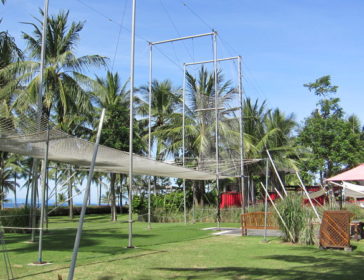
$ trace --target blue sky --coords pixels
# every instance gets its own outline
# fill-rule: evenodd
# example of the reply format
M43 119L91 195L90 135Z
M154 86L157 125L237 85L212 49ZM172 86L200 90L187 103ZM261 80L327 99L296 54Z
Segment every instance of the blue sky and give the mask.
M266 99L269 107L278 107L288 114L293 112L300 124L316 106L317 98L308 92L302 85L324 75L331 75L333 83L339 86L338 96L342 101L342 106L347 114L356 114L364 122L362 83L364 71L364 39L362 28L364 24L364 1L344 0L302 0L298 1L286 0L219 0L137 0L136 85L146 84L148 76L148 41L156 41L183 36L209 32L214 28L219 32L218 49L218 56L223 57L239 55L243 56L243 83L246 95L252 98ZM104 1L90 0L50 0L50 14L69 9L71 19L85 21L85 27L81 34L81 39L76 50L79 55L92 54L99 54L109 57L111 68L121 23L120 39L113 70L118 71L124 80L129 77L130 23L131 0L108 0ZM176 86L182 85L181 63L212 59L211 38L205 38L160 46L154 53L153 71L156 78L162 79L170 78ZM38 16L38 8L43 6L43 0L8 0L5 6L0 5L1 29L9 31L15 38L20 47L24 47L21 31L31 32L31 27L20 23L26 21L32 21L32 15ZM224 70L226 78L236 82L236 66L232 63L225 63L220 67ZM90 74L103 75L104 71L91 69Z

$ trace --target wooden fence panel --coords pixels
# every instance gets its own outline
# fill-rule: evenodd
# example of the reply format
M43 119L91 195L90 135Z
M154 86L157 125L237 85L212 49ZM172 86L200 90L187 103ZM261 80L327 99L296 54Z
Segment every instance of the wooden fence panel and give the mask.
M343 248L350 247L350 221L352 214L348 211L324 211L322 222L320 228L320 246L326 248L326 247L335 248Z
M265 212L253 212L249 213L241 214L241 225L243 230L250 229L264 229ZM267 229L279 229L277 224L275 218L271 212L267 212Z

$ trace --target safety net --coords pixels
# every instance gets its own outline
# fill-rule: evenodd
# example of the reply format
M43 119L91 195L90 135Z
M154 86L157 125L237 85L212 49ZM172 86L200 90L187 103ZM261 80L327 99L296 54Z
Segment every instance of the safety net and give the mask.
M59 129L55 128L47 118L42 117L41 121L37 120L36 114L25 114L7 117L0 117L0 150L30 157L37 158L44 158L47 141L49 145L48 159L55 162L62 162L85 168L90 167L94 143L71 135ZM202 170L184 167L178 165L150 159L139 155L133 154L133 173L137 175L146 175L187 179L196 180L214 180L216 176L213 171L214 169L213 165ZM95 171L106 172L123 173L127 174L129 170L129 153L105 146L100 144L95 166ZM231 175L235 175L239 173L239 163L233 161L228 164L235 166L234 171ZM245 164L252 163L257 160L246 160ZM226 177L223 173L220 177ZM227 163L221 162L222 166Z

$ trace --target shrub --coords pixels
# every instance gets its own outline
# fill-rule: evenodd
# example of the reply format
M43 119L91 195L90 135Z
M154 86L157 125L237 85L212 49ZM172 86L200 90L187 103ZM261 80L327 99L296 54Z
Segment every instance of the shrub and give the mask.
M345 203L344 211L345 210L346 210L350 211L353 215L352 219L356 220L364 218L364 214L363 209L359 206L355 204L349 203Z
M8 208L1 210L0 211L0 221L3 227L21 227L26 228L30 227L30 208L26 207L24 208ZM25 233L29 232L29 230L21 229L6 229L3 231L8 232ZM37 228L39 224L40 212L37 208L36 213L36 226Z
M86 214L110 214L111 212L111 206L105 205L101 205L103 206L87 206L86 210ZM69 214L69 208L67 207L58 207L48 215L51 216L68 216ZM74 206L73 209L73 214L78 216L81 212L82 207L78 206ZM129 207L123 206L121 210L120 207L116 207L117 211L117 213L127 213ZM49 207L47 211L51 211L54 207Z
M283 237L284 241L291 241L295 243L298 242L302 231L307 224L307 219L306 208L302 204L302 196L295 194L290 194L282 200L277 203L277 207L286 225L286 227L277 215L278 223L280 228L283 233ZM292 239L289 233L289 231L292 235Z

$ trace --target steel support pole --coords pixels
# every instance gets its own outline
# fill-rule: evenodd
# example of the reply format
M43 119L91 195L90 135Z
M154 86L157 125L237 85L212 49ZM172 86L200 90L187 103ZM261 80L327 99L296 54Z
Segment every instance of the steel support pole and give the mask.
M91 184L96 160L101 134L105 113L105 109L102 109L102 111L99 123L96 139L94 146L93 154L87 181L85 193L84 195L82 207L79 220L79 223L75 240L72 258L68 276L68 280L73 280L74 274L77 258L81 237L82 233L84 220L86 212L86 209L88 201L88 196L89 198Z
M45 91L43 82L44 76L45 57L46 45L46 38L47 26L48 12L49 0L45 0L44 3L44 10L43 21L42 30L41 47L40 68L40 73L39 92L37 98L38 113L39 129L40 129L42 110L42 99Z
M264 241L267 242L267 219L268 203L267 199L268 199L267 195L270 195L265 192L265 206L264 224ZM269 173L269 162L267 158L266 160L266 171L265 175L266 179L265 181L265 185L268 191Z
M133 230L132 223L133 223L132 218L132 205L133 193L132 195L133 187L133 116L134 118L133 109L134 87L134 79L135 57L135 28L136 6L136 0L132 0L132 19L131 26L132 24L131 33L131 49L130 72L130 114L129 137L129 191L128 200L129 204L128 215L128 248L133 248L132 237L132 228Z
M312 208L313 209L316 216L318 220L322 220L321 219L318 213L316 208L313 203L305 186L303 183L303 182L297 171L296 170L296 175L299 180L300 183L309 201Z
M242 83L241 64L241 58L242 57L238 56L238 88L240 100L240 123L239 121L240 127L240 161L241 175L240 173L241 181L241 192L242 214L246 213L245 212L245 195L244 197L245 190L244 169L244 115L243 104L244 106L243 99Z
M43 260L42 252L43 246L43 231L45 215L46 192L46 182L48 161L49 141L49 127L47 127L47 137L45 151L44 160L42 161L41 180L42 200L41 205L40 226L39 225L40 230L39 231L38 262L40 264L44 263Z
M215 30L213 33L213 57L214 63L213 61L214 67L214 83L215 105L215 150L216 172L216 177L217 199L217 220L218 228L220 228L221 217L220 210L220 198L219 177L219 159L218 138L218 132L219 134L218 125L218 116L219 112L218 107L218 87L217 80L218 76L217 71L217 33Z
M184 63L183 68L183 80L182 99L182 146L182 164L184 168L185 166L185 101L186 81L186 66ZM183 179L183 185L184 213L184 223L187 224L187 217L186 198L186 190L185 179Z
M44 86L43 82L44 74L45 56L46 44L46 36L47 26L48 12L49 0L44 0L44 10L42 30L41 47L40 68L40 72L39 89L37 97L38 116L38 127L39 133L41 130L42 106L42 100L44 93ZM32 228L36 227L35 226L36 204L36 198L35 193L31 195L34 199L33 203L34 209L33 207ZM37 173L39 161L35 158L33 162L34 173L38 178ZM33 243L35 240L35 232L36 231L32 230L32 237L31 239ZM33 189L35 190L37 184L35 184Z
M152 111L151 113L152 103L152 48L153 44L149 44L149 88L148 109L148 158L151 159L151 117ZM151 176L148 176L148 229L151 229Z

